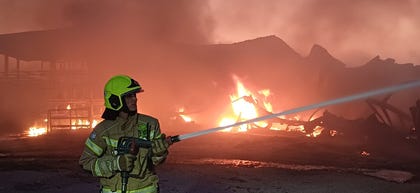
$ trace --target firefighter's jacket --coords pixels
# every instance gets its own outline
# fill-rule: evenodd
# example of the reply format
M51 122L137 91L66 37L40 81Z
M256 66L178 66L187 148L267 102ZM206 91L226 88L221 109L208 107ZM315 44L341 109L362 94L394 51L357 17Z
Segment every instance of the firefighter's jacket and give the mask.
M124 119L118 116L115 120L104 120L96 126L86 141L84 150L80 158L79 163L83 168L83 169L91 171L94 176L100 177L100 183L102 187L102 191L121 191L121 177L120 172L114 171L111 165L116 158L114 149L117 147L118 139L123 136L132 137L138 137L147 140L157 139L162 136L160 129L159 123L157 119L147 115L137 114ZM151 148L140 148L140 149L134 164L134 169L130 172L130 176L127 187L128 192L136 192L142 189L154 189L157 187L158 179L153 167L163 162L166 158L168 151L163 155L157 156L153 155Z

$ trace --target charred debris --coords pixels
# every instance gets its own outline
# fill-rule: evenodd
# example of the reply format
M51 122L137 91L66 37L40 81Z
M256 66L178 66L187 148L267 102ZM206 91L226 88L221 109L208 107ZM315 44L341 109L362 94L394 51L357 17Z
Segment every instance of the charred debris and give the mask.
M292 136L296 134L309 139L313 139L314 142L335 142L333 141L349 142L358 149L363 156L368 156L370 150L377 150L386 151L386 146L392 146L407 145L414 148L419 147L420 111L420 99L414 101L412 106L408 108L409 114L404 109L400 109L388 102L392 95L388 95L381 100L370 98L365 100L366 106L370 107L370 114L364 117L353 119L349 119L334 113L326 109L318 109L312 112L311 116L305 119L294 119L278 117L266 120L266 125L261 125L254 123L247 124L248 133L253 134L265 134L265 136L284 136L284 132L293 132ZM265 109L256 99L251 96L244 96L243 99L256 107L260 116L268 115L273 113ZM185 125L179 128L187 128L195 124L194 122L183 122L181 117L179 117L180 123ZM282 125L282 133L277 130L276 125ZM294 132L296 128L300 128L299 132Z

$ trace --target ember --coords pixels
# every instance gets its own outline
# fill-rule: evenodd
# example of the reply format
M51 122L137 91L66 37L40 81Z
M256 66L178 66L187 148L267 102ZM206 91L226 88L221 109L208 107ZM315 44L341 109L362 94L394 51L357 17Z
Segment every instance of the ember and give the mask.
M364 150L360 153L362 157L365 157L370 156L370 153L366 151L365 152Z

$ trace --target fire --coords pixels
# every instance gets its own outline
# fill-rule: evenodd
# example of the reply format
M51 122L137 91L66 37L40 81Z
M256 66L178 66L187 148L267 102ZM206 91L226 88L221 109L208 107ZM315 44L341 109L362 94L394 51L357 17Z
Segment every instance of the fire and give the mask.
M363 157L367 157L370 156L370 153L366 151L362 150L364 151L361 151L360 155Z
M237 88L238 96L232 95L230 96L232 103L232 107L235 114L235 115L240 116L240 117L245 119L249 119L257 117L257 112L255 106L243 99L245 98L242 97L251 96L252 96L250 92L246 89L242 83L238 81L237 86Z
M233 124L236 122L255 118L259 116L256 108L254 104L248 100L256 100L251 92L245 88L244 84L237 79L239 78L233 77L236 79L237 91L237 95L232 95L230 96L232 111L233 109L233 116L232 114L222 118L220 122L219 121L219 126L224 126ZM239 132L243 132L249 130L251 126L243 124L239 126L237 130ZM260 91L262 94L269 95L270 91L268 89ZM267 123L261 122L257 122L256 125L263 127L267 125ZM221 131L227 132L232 131L232 128L228 128ZM271 108L271 104L267 103L264 103L264 106L267 106Z
M332 137L336 135L337 135L338 132L335 130L330 130L330 136L332 136Z
M90 121L85 119L81 120L83 119L80 119L76 120L72 120L71 123L71 129L73 130L80 129L89 128L90 122Z
M61 104L49 109L46 114L45 114L34 122L30 128L22 133L26 136L36 137L37 136L61 130L76 130L83 129L83 130L95 128L100 121L97 114L93 113L93 109L92 104L76 103L64 103L66 104Z
M230 118L224 118L220 121L219 126L225 126L234 124L236 121L234 119ZM228 127L230 128L227 128L221 131L227 132L232 131L232 127ZM241 126L243 126L242 124Z
M232 125L238 122L244 121L252 119L271 113L273 110L272 104L267 100L271 93L270 89L264 89L257 92L257 95L248 90L240 80L235 76L234 77L237 87L236 94L230 95L231 107L231 112L227 115L223 116L219 122L219 126L223 126ZM268 128L272 130L290 131L301 132L308 137L316 137L321 134L324 129L323 127L317 126L310 131L305 130L304 125L305 121L302 121L302 117L300 115L296 115L290 119L285 116L278 117L283 121L278 122L271 120L270 122L262 121L248 124L244 124L234 128L228 128L221 131L226 132L230 132L234 131L239 132L244 132L249 130L253 128ZM312 117L311 120L316 119ZM253 96L259 96L257 98ZM265 113L261 115L259 113Z
M308 134L310 138L311 137L316 137L321 134L324 129L323 127L317 126L316 126L314 130L311 134Z
M71 130L86 129L93 128L101 121L97 120L92 120L92 125L91 122L89 120L83 119L80 119L76 120L72 120L71 123L70 128ZM48 119L44 119L45 124L40 124L45 126L38 127L40 126L34 126L30 127L26 132L25 130L25 134L30 137L36 137L38 136L47 134L48 130L47 127ZM39 124L34 124L37 125Z
M92 128L96 127L96 125L100 122L97 120L93 120L92 123Z
M264 99L263 103L264 107L267 111L272 112L273 109L271 103L267 102L267 98L269 97L271 92L270 91L269 89L266 89L258 91L258 93L264 96Z
M30 127L27 134L30 137L34 137L46 134L47 133L47 129L44 127Z
M85 129L94 128L99 122L99 121L94 119L93 121L92 119L92 123L91 125L91 121L86 119L78 119L76 120L72 120L71 123L71 129L74 130L81 129Z
M184 114L185 113L185 109L182 107L180 108L179 108L178 112L180 117L186 122L192 122L193 120L191 117Z
M180 114L180 115L185 122L192 122L192 118L188 116Z

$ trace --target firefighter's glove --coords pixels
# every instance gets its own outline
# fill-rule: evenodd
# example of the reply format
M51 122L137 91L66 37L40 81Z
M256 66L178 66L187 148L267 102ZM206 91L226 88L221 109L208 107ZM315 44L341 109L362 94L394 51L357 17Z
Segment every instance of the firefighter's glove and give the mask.
M164 134L161 134L163 135L159 138L152 141L152 151L154 156L162 156L166 154L168 150L169 145L170 145L167 140Z
M130 154L125 154L123 155L118 155L116 159L117 164L116 162L117 170L119 171L130 172L134 167L134 161L138 158L134 155Z

